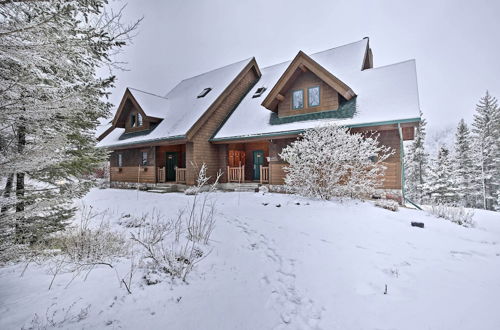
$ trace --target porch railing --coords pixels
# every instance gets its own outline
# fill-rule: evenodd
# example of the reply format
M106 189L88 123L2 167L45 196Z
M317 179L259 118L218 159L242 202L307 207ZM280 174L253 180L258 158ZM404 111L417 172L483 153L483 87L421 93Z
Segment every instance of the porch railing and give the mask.
M158 182L165 182L166 178L165 173L165 167L159 167L157 171L158 172L157 174Z
M260 183L269 183L269 168L268 166L264 167L265 166L260 165Z
M244 165L243 165L239 167L227 167L228 182L237 182L239 183L244 182Z
M180 168L176 167L176 183L186 183L186 168Z

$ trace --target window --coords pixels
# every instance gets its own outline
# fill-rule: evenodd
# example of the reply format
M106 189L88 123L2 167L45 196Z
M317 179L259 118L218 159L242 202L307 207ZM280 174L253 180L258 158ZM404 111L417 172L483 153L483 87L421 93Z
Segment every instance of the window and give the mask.
M143 118L141 114L139 113L137 113L137 126L142 127L143 125Z
M142 152L142 165L144 166L148 165L148 152Z
M320 104L320 88L319 86L316 86L308 88L308 106L311 107L319 106Z
M135 114L131 114L130 121L130 127L135 127L136 123L136 118Z
M123 165L123 156L120 152L118 155L118 167L122 167Z
M197 98L201 98L207 95L212 89L210 88L205 88L197 97Z
M267 88L265 87L261 87L257 89L252 97L255 98L256 98L260 97Z
M294 110L297 109L302 109L304 106L304 91L302 90L294 90L292 94L292 107Z

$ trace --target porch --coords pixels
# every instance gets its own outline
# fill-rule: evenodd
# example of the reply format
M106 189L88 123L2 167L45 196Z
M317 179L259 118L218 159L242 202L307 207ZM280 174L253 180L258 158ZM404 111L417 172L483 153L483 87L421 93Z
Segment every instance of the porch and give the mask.
M226 179L228 183L247 183L251 182L263 184L265 183L269 183L269 163L270 159L269 154L269 141L259 141L261 142L239 143L227 144L228 155L227 156Z

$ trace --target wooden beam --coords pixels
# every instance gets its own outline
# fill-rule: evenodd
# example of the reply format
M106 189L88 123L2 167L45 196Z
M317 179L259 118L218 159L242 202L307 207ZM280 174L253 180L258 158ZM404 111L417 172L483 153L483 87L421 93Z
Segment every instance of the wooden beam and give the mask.
M304 64L300 64L299 67L301 71L305 73L306 72L308 71L305 65Z
M280 102L284 100L285 99L284 96L278 93L276 96L276 99L280 101Z

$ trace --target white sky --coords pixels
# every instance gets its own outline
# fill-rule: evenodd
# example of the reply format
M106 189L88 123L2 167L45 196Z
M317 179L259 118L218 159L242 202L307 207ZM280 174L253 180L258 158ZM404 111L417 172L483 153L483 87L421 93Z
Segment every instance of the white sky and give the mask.
M116 72L118 80L111 99L116 106L128 86L164 95L181 80L255 55L259 65L263 67L292 59L299 50L312 53L355 41L369 35L376 67L416 58L421 108L428 121L428 130L433 131L455 126L462 117L471 122L476 102L487 90L500 99L500 0L465 1L459 0L437 1L384 1L320 0L286 1L256 0L248 1L214 0L167 0L128 0L125 19L129 21L144 16L136 38L119 57L127 63L128 71ZM118 1L111 4L117 8L126 2Z

